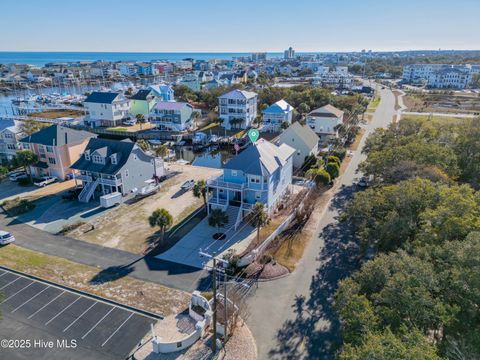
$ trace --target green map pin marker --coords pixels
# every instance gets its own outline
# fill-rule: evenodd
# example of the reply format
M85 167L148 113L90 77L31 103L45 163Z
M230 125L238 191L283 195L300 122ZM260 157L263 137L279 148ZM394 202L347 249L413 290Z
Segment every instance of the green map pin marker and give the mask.
M248 135L253 144L254 143L258 140L259 136L259 131L255 129L251 129L250 131L249 129Z

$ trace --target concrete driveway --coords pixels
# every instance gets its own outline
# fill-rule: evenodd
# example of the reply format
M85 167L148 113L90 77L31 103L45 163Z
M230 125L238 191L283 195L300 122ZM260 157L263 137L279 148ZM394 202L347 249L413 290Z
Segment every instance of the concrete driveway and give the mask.
M222 230L226 235L225 240L214 240L212 236L217 232L217 229L208 225L208 218L205 218L176 244L164 253L156 256L157 259L164 260L176 263L190 266L198 268L202 268L210 261L199 255L200 249L206 253L220 255L225 253L230 249L235 249L237 253L241 252L255 236L255 229L249 225L244 223L240 224L237 230L232 228L228 230Z

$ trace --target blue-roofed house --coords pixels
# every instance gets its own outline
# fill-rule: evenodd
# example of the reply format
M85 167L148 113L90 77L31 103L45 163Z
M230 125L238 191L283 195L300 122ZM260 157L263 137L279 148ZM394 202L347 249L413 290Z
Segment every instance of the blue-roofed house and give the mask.
M292 122L293 110L294 110L292 106L282 99L271 105L262 112L263 116L263 126L262 131L276 132L280 131L283 123L287 123L289 126Z
M84 120L84 123L88 126L95 127L102 126L106 126L110 127L120 125L124 119L130 118L130 101L123 94L115 92L100 92L94 91L84 100L84 105L87 115Z
M163 101L174 101L174 91L172 87L168 85L164 84L160 84L156 85L152 85L147 88L150 89Z
M218 207L229 212L230 217L234 208L233 215L237 217L235 223L236 227L258 201L264 204L269 215L275 210L289 191L292 180L293 156L295 152L293 148L285 144L277 146L264 139L260 139L224 165L223 175L208 180L207 184L211 192L208 202L208 211Z

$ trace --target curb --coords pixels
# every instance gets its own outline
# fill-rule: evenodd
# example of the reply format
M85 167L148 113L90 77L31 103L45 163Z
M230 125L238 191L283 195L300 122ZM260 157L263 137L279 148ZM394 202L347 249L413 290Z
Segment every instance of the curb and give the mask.
M129 305L122 304L118 302L108 299L98 295L91 294L85 291L79 290L66 286L32 275L21 272L4 266L0 265L0 269L40 282L77 294L94 299L98 301L106 303L121 308L152 318L156 320L163 320L164 316L153 313L145 310L139 309Z

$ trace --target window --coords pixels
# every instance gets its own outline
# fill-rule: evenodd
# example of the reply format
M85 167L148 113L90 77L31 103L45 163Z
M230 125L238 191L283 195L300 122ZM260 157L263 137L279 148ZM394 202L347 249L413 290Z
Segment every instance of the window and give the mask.
M104 162L102 157L98 155L93 155L92 157L92 161L97 164L102 164Z
M118 164L117 163L117 159L116 155L112 155L111 158L111 163L114 165Z
M4 135L4 136L6 139L10 139L13 138L13 134L6 132Z
M49 146L46 146L46 151L52 153L53 151L53 147Z
M231 173L232 176L236 177L238 174L237 170L232 170Z
M55 158L51 157L48 157L48 160L49 164L56 164L56 162Z
M85 160L90 161L90 153L89 152L85 152L84 154L85 156Z
M261 192L256 192L255 195L255 199L257 200L261 199Z
M14 150L16 149L15 144L6 144L8 150Z
M126 178L127 177L129 176L129 172L128 169L125 169L124 173Z

